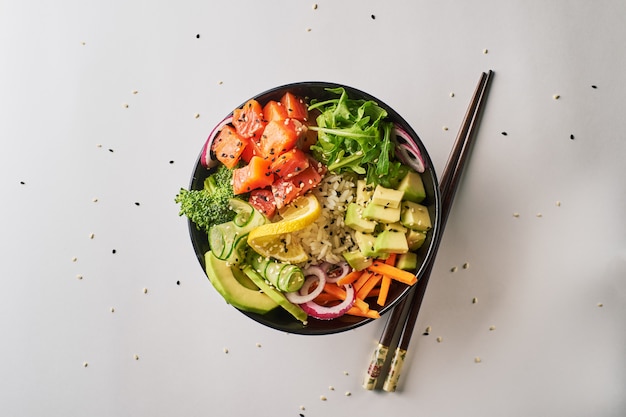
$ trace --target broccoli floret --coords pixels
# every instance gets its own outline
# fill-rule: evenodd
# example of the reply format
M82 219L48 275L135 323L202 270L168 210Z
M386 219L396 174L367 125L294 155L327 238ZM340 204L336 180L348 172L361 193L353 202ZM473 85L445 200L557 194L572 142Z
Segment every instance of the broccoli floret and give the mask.
M180 205L180 216L185 215L195 224L198 229L208 233L210 227L217 224L225 223L232 220L235 216L235 212L229 208L229 199L234 197L232 185L232 171L222 164L216 171L206 179L202 190L188 190L181 188L174 201Z

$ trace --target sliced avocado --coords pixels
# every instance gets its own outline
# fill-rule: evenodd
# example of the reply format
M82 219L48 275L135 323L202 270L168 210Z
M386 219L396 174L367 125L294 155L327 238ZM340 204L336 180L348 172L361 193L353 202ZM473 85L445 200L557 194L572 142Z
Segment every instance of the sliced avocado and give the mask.
M415 270L417 267L417 254L412 252L408 252L398 256L396 263L396 267L404 270L411 271Z
M364 233L360 232L355 232L355 239L360 251L364 257L376 257L377 253L374 248L376 237L371 234Z
M348 207L347 207L344 221L345 225L357 231L367 233L373 233L376 227L376 222L371 220L364 219L362 216L362 212L363 208L355 203L349 203Z
M410 228L406 234L406 238L409 250L414 251L420 248L424 242L426 237L425 233L415 230L410 230Z
M398 190L403 192L403 200L406 200L418 203L422 202L426 196L424 185L420 174L413 171L409 171L407 175L403 178L398 186Z
M365 206L371 199L374 189L372 185L367 185L366 181L362 179L357 180L356 196L355 200L357 204L361 206Z
M343 257L354 270L360 271L368 267L373 263L373 258L364 256L360 250L358 251L347 251L343 253Z
M400 219L401 210L400 207L395 208L382 206L377 204L369 203L363 210L362 215L365 219L372 220L384 223L394 223L399 221Z
M405 191L401 191L389 188L384 187L379 184L376 187L373 193L371 203L386 207L395 208L399 207L403 197Z
M374 246L374 250L378 253L404 253L408 252L408 246L405 234L397 231L385 230L377 235Z
M403 201L401 208L401 215L400 222L406 227L413 230L426 231L432 227L430 216L426 207L420 204L409 201Z
M246 275L268 296L279 305L301 322L306 323L308 317L307 313L298 306L288 301L284 294L275 288L269 285L259 273L251 266L246 266L243 270Z
M227 303L241 310L262 314L269 312L279 305L265 294L261 293L258 288L254 290L242 285L236 278L231 267L227 262L219 259L214 256L211 251L206 251L205 256L206 273L209 279L216 290L220 293Z
M396 223L389 223L384 225L384 230L390 230L405 233L409 230L405 227L399 222L394 222Z

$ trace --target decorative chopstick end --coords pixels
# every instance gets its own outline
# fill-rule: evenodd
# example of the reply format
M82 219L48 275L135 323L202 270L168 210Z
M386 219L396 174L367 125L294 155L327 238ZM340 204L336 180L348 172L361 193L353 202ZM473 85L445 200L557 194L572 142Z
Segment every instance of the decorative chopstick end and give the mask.
M389 392L395 392L397 387L401 371L407 351L405 349L397 348L391 362L389 371L383 385L383 390Z
M386 359L389 348L379 343L374 351L363 383L363 387L368 390L371 390L375 389L378 377L381 373L381 371Z

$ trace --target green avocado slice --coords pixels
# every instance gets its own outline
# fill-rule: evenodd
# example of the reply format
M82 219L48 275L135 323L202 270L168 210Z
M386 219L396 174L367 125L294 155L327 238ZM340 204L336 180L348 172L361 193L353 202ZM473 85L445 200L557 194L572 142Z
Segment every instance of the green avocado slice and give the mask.
M220 293L227 303L241 310L255 313L264 314L278 307L278 303L258 289L251 289L248 285L244 286L236 278L231 266L225 261L218 259L210 250L205 253L206 272L210 281L216 290Z

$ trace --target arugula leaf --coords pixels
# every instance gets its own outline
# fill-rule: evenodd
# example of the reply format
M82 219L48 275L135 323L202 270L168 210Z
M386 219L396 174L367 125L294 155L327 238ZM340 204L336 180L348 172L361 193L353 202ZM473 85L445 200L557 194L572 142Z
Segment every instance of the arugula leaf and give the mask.
M387 111L371 100L357 100L349 98L344 88L340 87L326 91L337 94L339 98L318 102L314 102L309 106L309 110L317 109L322 113L316 118L317 126L309 127L318 132L318 139L316 144L311 148L315 156L327 165L329 170L338 173L350 171L360 175L366 175L368 183L373 184L394 182L394 177L400 173L401 164L397 162L393 163L395 146L392 140L393 124L385 119L388 115ZM386 178L391 174L393 178Z

